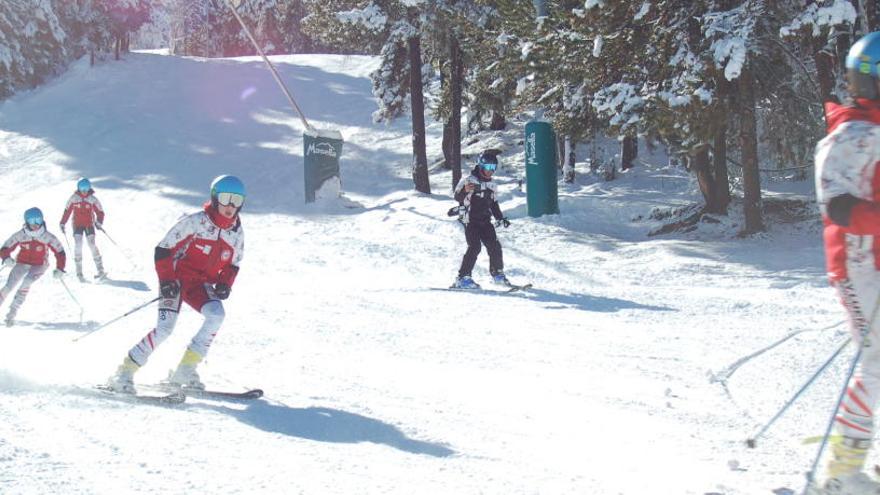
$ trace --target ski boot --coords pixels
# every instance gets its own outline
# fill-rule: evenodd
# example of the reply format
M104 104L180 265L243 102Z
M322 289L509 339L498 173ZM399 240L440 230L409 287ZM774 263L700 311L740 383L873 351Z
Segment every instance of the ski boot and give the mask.
M871 440L867 439L858 439L844 436L838 441L834 441L831 446L832 458L829 462L827 479L820 485L812 488L809 492L818 495L880 495L880 484L861 471L864 466Z
M177 368L169 374L169 379L164 383L168 388L175 389L187 388L191 389L204 390L205 386L201 381L196 369L197 365L202 361L203 357L194 351L187 349Z
M498 285L508 286L512 285L503 272L504 271L498 271L492 275L493 277L493 282Z
M862 472L853 474L839 477L840 478L830 478L820 487L813 485L807 491L807 495L875 495L880 494L880 483L874 480L868 475Z
M4 322L7 327L11 327L14 325L14 321L16 314L17 310L10 308L10 310L7 315L4 321Z
M473 280L471 276L465 275L466 276L461 276L456 279L452 287L462 289L481 289L480 285Z
M97 272L94 278L97 280L102 281L108 276L103 267L102 258L99 256L94 259L96 266Z
M108 379L106 384L109 389L118 392L134 394L136 392L133 381L134 373L141 367L136 363L127 355L122 363L117 369L116 373Z

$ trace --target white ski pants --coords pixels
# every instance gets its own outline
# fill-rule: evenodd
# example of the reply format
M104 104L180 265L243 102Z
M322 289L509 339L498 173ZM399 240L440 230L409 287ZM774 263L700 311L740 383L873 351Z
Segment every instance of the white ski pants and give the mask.
M30 286L45 273L48 265L32 265L21 263L16 263L11 270L5 286L0 291L0 305L5 300L19 282L21 283L9 308L7 319L13 319L29 293Z
M144 338L129 351L129 357L136 363L141 366L145 364L152 353L174 330L181 305L181 298L179 294L176 298L170 298L162 299L159 306L157 324ZM207 355L210 346L225 317L225 311L220 300L209 300L202 307L200 311L204 318L202 325L189 344L187 348L203 357Z
M83 236L85 238L93 257L96 267L99 272L103 272L102 258L95 241L96 236L94 233L90 234L74 233L74 258L77 274L82 274L82 268L83 242Z
M856 372L849 384L847 391L836 419L838 429L844 436L860 439L873 439L874 427L873 414L880 396L880 310L880 274L872 270L871 273L851 274L850 278L835 283L834 285L849 317L850 329L855 345L860 345L862 340L861 335L866 332L866 340Z

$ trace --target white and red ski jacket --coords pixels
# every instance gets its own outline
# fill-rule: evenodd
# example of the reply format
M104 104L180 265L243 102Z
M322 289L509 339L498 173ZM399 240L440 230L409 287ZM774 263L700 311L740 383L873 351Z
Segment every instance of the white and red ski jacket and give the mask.
M854 105L845 106L834 103L826 103L826 118L828 125L828 135L818 143L815 155L817 197L824 225L823 233L827 271L832 282L865 275L877 276L880 272L880 157L880 103L869 100L858 99Z
M39 229L33 232L26 226L9 237L0 248L0 260L9 257L16 248L20 248L16 258L17 263L33 265L47 264L47 253L50 249L54 253L57 269L64 270L66 262L66 256L62 246L57 237L47 231L45 224Z
M93 190L89 190L87 193L83 194L77 191L72 194L67 203L60 222L64 226L73 213L73 224L74 228L86 228L93 227L96 219L98 223L103 223L105 214L100 202L94 195Z
M170 230L156 248L155 266L160 281L179 280L186 284L195 282L208 283L224 283L231 287L235 279L241 261L243 257L244 237L243 229L238 215L231 219L224 218L212 208L210 204L206 204L203 211L185 216Z

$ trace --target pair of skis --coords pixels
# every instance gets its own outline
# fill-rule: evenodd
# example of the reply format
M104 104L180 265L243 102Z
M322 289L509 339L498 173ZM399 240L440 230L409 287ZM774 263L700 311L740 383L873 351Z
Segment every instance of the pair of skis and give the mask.
M532 288L532 283L521 285L510 284L503 286L507 288L497 290L493 289L475 288L463 288L454 286L454 285L447 288L432 287L431 290L438 290L464 292L485 293L511 293L526 290Z
M206 399L227 400L253 400L261 398L264 394L261 389L253 389L242 392L236 392L212 390L204 390L189 388L183 388L166 393L148 394L150 393L127 393L114 390L105 385L97 385L96 389L113 396L138 402L164 405L179 404L184 403L187 397ZM158 390L162 387L156 387Z

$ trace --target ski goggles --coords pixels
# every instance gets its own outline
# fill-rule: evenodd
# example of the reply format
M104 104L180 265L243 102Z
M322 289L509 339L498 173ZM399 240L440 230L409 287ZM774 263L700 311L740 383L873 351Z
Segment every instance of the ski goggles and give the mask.
M497 168L497 164L495 163L483 163L479 166L481 166L481 168L487 171L491 171L494 172Z
M44 220L42 215L36 214L32 214L25 219L27 224L33 226L40 226L44 224Z
M239 208L243 205L244 199L245 199L243 195L234 193L226 192L222 192L217 194L217 201L219 205L226 206L231 205Z

